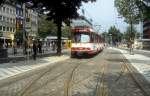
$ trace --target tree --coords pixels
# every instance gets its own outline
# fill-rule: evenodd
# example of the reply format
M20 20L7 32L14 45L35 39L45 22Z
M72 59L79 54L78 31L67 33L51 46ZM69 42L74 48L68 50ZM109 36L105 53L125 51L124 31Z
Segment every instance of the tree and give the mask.
M112 39L112 40L114 43L121 42L122 38L122 34L119 29L118 30L115 26L111 26L108 31L108 35L110 35L111 33ZM110 37L109 36L109 38L110 38Z
M63 32L62 36L65 37L69 37L70 39L71 33L71 27L69 26L64 26L62 29L62 34Z
M56 36L57 30L57 28L56 23L55 25L53 21L50 21L46 20L46 16L44 14L43 16L39 16L40 20L39 18L39 23L38 27L39 25L38 29L38 33L39 37L44 38L49 35Z
M135 27L134 26L131 33L131 28L130 27L132 26L128 26L126 32L124 33L124 37L128 42L132 41L132 44L135 38L136 38L136 33L138 36L138 33Z
M124 21L130 24L131 23L135 23L133 24L137 23L139 23L137 22L141 19L139 19L141 15L137 5L136 6L136 2L135 1L137 0L115 0L115 7L116 7L118 12L120 15L120 16L124 17L125 20Z
M145 3L145 1L150 2L147 0L135 0L135 3L137 6L142 15L141 18L142 21L144 17L144 19L150 19L150 13L149 15L150 11L150 7Z
M104 37L105 42L108 42L110 37L109 38L109 34L107 32L103 32L101 35L103 39Z
M133 32L131 31L135 31L133 29L133 24L137 24L140 20L141 16L141 13L137 4L137 1L139 0L115 0L115 7L116 7L119 14L123 17L124 17L125 20L124 21L128 23L129 25L130 23L130 31L128 31L132 33L129 34L129 38L131 38L128 40L132 40L133 39L131 35ZM130 43L133 41L129 41Z

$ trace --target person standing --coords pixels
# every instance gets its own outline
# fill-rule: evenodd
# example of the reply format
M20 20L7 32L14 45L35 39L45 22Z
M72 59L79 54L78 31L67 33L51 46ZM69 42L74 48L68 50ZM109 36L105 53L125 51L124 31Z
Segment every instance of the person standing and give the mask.
M42 42L40 40L38 44L39 53L42 53Z
M36 60L37 54L37 44L35 40L33 43L33 59Z

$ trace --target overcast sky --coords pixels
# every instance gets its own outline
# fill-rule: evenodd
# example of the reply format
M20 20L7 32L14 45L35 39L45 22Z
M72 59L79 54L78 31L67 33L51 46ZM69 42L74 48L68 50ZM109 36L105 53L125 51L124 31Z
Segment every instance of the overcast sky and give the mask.
M94 3L82 4L84 5L80 8L85 10L85 17L86 15L89 19L89 17L93 19L93 23L97 25L100 24L101 26L101 31L106 31L108 30L110 26L114 25L122 31L122 32L125 31L127 24L123 22L123 20L119 18L117 17L119 17L116 9L114 6L114 0L98 0ZM81 13L81 9L79 12Z

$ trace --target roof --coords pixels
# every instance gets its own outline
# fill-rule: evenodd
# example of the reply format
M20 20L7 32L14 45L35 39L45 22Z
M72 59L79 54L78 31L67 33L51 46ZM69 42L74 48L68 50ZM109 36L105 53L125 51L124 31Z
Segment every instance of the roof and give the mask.
M45 39L48 40L46 39L55 40L57 39L57 36L47 36ZM63 39L67 39L69 38L63 37L60 38Z

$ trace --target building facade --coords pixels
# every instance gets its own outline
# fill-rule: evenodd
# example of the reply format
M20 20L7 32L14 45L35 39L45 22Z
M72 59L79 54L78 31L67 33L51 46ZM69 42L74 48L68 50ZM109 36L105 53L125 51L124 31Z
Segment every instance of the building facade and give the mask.
M150 19L145 19L143 23L143 39L150 39Z
M15 36L17 45L21 45L21 44L23 41L23 22L24 18L23 13L23 9L21 5L20 4L16 4L16 31Z
M35 11L31 9L26 9L26 17L25 28L26 32L28 35L28 42L29 46L33 46L32 45L33 42L32 42L34 38L35 40L38 34L38 13Z
M38 13L35 11L31 9L26 6L22 6L19 4L13 4L13 5L9 3L6 3L4 4L0 7L0 47L2 47L6 45L6 47L12 47L14 43L15 42L13 42L15 38L15 40L17 44L17 45L21 45L23 42L24 38L23 36L27 37L25 39L31 38L35 38L37 36L38 30Z
M16 31L16 7L13 5L8 4L4 4L4 5L0 7L0 34L1 32L0 38L1 38L0 42L0 46L3 46L1 45L5 42L6 45L4 45L8 47L12 46L12 42L14 39L14 34Z

